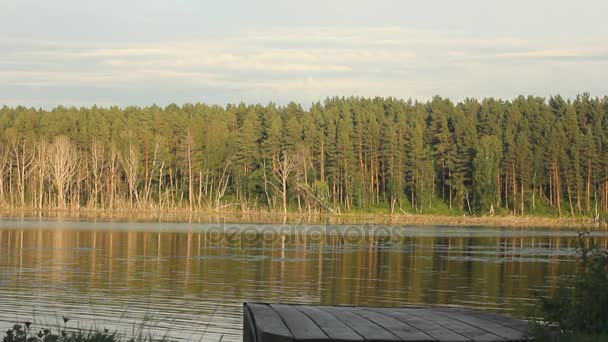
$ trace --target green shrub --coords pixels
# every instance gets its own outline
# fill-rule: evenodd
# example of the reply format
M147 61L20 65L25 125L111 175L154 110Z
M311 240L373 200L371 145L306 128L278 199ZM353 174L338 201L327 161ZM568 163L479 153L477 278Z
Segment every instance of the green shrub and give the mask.
M156 339L151 336L144 336L141 331L133 337L122 336L116 332L111 332L107 329L100 330L92 328L90 329L75 329L69 328L67 324L69 320L67 317L63 317L64 326L55 332L48 328L34 329L33 323L29 321L19 324L14 324L13 327L6 331L2 342L142 342L167 341L166 336L161 338Z
M98 331L93 331L75 330L73 331L61 330L54 334L49 328L40 329L38 332L31 331L30 327L26 328L19 324L15 324L12 329L8 329L3 339L3 342L111 342L120 341L117 337L116 333L109 333L106 329L102 332Z
M586 340L593 341L597 338L608 335L608 251L600 249L592 239L586 238L582 232L579 236L577 251L580 257L578 269L574 276L568 278L563 282L555 295L549 298L540 298L539 307L543 322L535 322L546 333L549 329L557 330L560 334L559 341L576 336L581 340L586 336Z

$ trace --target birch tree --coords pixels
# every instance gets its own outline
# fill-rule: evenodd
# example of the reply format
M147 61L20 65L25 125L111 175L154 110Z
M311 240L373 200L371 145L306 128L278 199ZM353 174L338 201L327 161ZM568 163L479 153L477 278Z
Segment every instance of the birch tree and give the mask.
M74 177L76 173L77 159L77 153L76 148L67 136L61 135L55 138L50 148L50 160L49 162L52 180L55 185L57 205L61 209L66 209L66 195L69 191Z

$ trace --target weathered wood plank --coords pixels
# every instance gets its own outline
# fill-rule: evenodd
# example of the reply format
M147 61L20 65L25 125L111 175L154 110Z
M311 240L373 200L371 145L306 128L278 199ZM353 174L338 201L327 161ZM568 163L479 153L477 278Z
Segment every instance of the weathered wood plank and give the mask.
M247 303L244 307L243 338L244 342L326 342L331 341L354 342L372 341L378 342L413 341L462 342L473 342L523 341L529 337L527 322L506 316L461 308L388 308L366 307L322 306Z
M479 317L469 312L455 312L435 310L434 309L433 314L440 316L448 317L479 328L480 329L485 330L495 335L500 336L508 340L516 340L521 339L526 335L521 332L512 328ZM505 317L505 321L510 318Z
M379 342L382 341L399 341L400 339L398 336L369 320L353 313L353 307L343 307L319 306L319 308L335 316L335 317L343 322L354 330L365 339Z
M459 334L467 337L474 341L483 342L502 341L506 340L501 336L499 336L475 326L466 323L443 315L439 315L431 309L403 309L404 312L438 324Z
M451 313L459 313L465 316L470 316L478 318L482 320L491 322L514 329L526 335L529 333L529 323L523 320L513 318L509 316L491 312L484 312L476 310L472 310L461 308L436 308L437 311Z
M316 307L304 305L296 305L295 308L307 315L312 320L333 340L346 341L362 341L365 339L351 328L331 314Z
M329 341L328 335L312 320L302 312L298 310L293 306L281 304L272 304L269 306L279 314L296 341L309 342Z
M293 336L292 334L276 311L266 304L246 303L244 307L245 314L244 321L244 334L244 338L256 337L256 342L293 342ZM247 334L247 330L254 330L254 331Z
M437 340L424 332L414 327L409 324L378 312L371 311L364 308L358 308L353 311L356 314L366 318L394 334L398 336L404 341L435 341Z
M436 323L410 314L400 309L398 310L386 310L386 308L371 308L369 309L403 321L424 332L438 341L450 341L454 342L465 341L473 341L468 337L457 333L443 326Z

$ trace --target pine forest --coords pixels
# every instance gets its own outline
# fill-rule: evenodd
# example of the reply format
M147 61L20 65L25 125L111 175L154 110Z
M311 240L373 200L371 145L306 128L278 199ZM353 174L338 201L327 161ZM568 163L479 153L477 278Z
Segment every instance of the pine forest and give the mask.
M330 98L307 109L295 103L284 105L217 105L195 104L141 107L79 108L57 107L51 110L21 107L0 109L0 207L6 209L186 210L295 212L303 214L361 212L485 215L489 214L583 216L605 215L608 211L608 97L595 98L583 93L570 101L558 96L547 98L522 96L508 101L489 98L483 100L467 99L457 103L438 96L427 102L386 98Z

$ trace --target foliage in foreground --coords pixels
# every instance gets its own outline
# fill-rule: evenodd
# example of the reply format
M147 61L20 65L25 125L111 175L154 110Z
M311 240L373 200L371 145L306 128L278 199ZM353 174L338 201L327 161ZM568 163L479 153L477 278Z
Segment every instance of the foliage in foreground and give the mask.
M48 328L35 329L33 323L29 321L23 322L23 324L14 324L13 327L6 331L2 342L140 342L165 341L167 338L155 339L150 336L144 337L141 333L134 337L128 337L122 336L116 332L111 332L107 329L100 330L94 329L73 329L67 327L68 317L63 317L64 325L62 329L59 329L55 332Z
M591 334L563 333L558 333L556 332L550 333L546 330L544 330L535 332L533 341L544 342L604 342L608 341L608 334Z
M577 273L563 283L558 291L552 298L540 298L539 308L544 321L535 323L536 333L540 340L557 341L608 341L608 250L600 250L593 240L584 238L582 233L579 237L578 252L580 256L580 263Z

